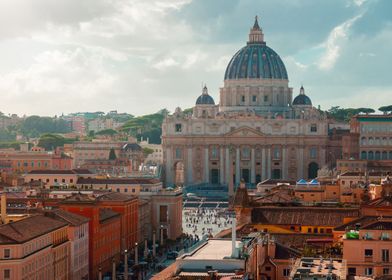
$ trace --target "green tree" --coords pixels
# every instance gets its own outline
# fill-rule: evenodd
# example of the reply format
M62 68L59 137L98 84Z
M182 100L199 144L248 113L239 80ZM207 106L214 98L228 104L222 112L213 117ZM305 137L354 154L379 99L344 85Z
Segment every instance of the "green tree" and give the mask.
M40 138L38 144L39 147L43 147L46 150L53 150L64 145L65 144L74 142L77 139L64 138L63 136L56 134L51 134L47 133L49 134L43 134Z
M146 147L144 147L143 150L143 154L145 158L149 156L148 155L152 154L154 151L153 149Z
M380 111L384 113L384 114L388 114L392 113L392 105L386 105L388 106L383 106L377 109Z
M108 135L112 136L117 134L119 133L115 130L111 129L104 129L106 130L102 130L95 133L95 135Z

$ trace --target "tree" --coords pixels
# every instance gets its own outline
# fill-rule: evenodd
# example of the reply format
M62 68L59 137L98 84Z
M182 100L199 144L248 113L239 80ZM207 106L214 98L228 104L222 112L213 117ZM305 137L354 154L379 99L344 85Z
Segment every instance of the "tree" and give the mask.
M144 157L147 158L148 156L149 155L155 152L154 151L154 150L150 148L146 147L144 147L143 150Z
M115 155L115 151L112 147L110 150L109 156L109 160L116 160L117 158L116 153Z
M64 138L63 136L56 134L52 134L46 133L48 134L43 134L40 138L38 144L39 147L42 147L46 150L53 150L64 145L65 144L74 142L77 139Z
M366 114L375 113L375 110L371 108L359 108L357 109L359 113L364 113Z
M385 114L391 114L392 112L392 105L386 105L388 106L383 106L377 109L380 111L384 113Z
M106 130L102 130L95 133L95 135L107 135L112 136L116 134L117 134L119 133L115 130L111 129L104 129Z

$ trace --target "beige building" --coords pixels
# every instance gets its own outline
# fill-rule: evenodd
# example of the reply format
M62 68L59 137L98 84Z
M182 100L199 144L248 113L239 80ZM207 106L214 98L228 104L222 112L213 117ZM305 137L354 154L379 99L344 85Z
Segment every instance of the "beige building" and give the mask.
M234 182L237 186L242 178L247 183L255 184L268 178L286 179L313 178L317 176L317 171L326 164L328 133L328 120L316 109L302 87L298 96L292 98L293 90L289 85L288 76L283 62L278 54L266 45L263 32L256 19L253 27L251 28L247 45L235 54L226 68L223 86L220 90L220 100L217 106L205 87L198 99L191 115L183 113L178 107L174 114L167 117L162 126L162 138L166 181L166 185L206 183L229 185Z

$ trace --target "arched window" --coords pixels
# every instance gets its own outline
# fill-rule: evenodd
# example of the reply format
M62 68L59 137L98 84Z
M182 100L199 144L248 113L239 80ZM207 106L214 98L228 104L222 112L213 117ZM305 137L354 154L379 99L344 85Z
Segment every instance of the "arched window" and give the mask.
M381 138L377 137L375 139L375 145L380 145L380 139Z
M368 154L368 158L369 160L373 160L374 159L374 155L373 151L369 151Z
M366 137L362 137L361 140L361 145L366 145L367 144Z
M366 158L367 160L367 155L366 151L362 151L361 154L361 159L365 160Z
M375 154L375 160L380 160L381 159L381 155L380 151L376 151Z
M388 145L388 139L385 137L383 137L382 140L382 145Z
M370 137L369 140L369 145L373 145L374 143L373 137Z
M387 160L388 158L388 154L385 150L384 152L383 150L381 159L383 160Z
M389 158L387 159L392 160L392 151L390 151L389 154Z

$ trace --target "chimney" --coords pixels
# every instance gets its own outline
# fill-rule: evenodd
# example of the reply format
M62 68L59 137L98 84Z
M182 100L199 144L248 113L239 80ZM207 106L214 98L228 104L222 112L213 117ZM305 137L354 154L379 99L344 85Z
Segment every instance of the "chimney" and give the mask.
M236 241L236 221L235 212L233 212L232 215L232 252L231 257L233 258L237 258Z
M6 194L3 192L1 195L1 218L2 224L5 224L6 222L7 213L6 212Z

